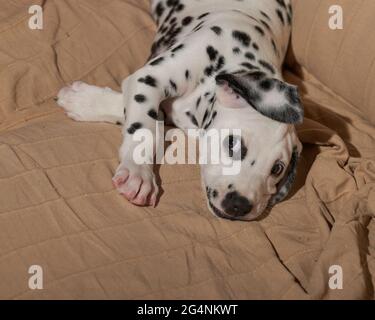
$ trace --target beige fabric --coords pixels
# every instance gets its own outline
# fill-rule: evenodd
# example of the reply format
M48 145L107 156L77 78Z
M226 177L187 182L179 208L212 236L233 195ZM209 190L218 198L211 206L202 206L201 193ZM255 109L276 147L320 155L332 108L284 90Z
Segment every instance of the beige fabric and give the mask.
M298 62L309 70L323 83L364 113L373 124L375 124L375 31L375 21L374 17L375 9L375 1L371 0L294 0L295 17L294 22L292 47ZM343 30L332 30L327 26L330 16L329 7L340 5L343 11Z
M123 77L139 68L147 58L155 27L149 14L148 1L131 0L127 1L119 0L48 0L44 3L44 31L28 29L28 22L31 16L28 12L29 5L44 1L23 1L2 0L1 7L2 14L6 19L0 19L0 129L9 127L25 120L56 112L53 101L54 97L63 84L80 79L100 85L118 88ZM16 3L25 3L17 7Z
M0 299L80 299L97 298L134 299L138 298L217 299L301 299L374 298L375 213L375 128L366 121L356 105L351 105L310 75L319 76L318 68L309 65L299 70L298 75L286 72L288 81L301 85L307 118L299 133L305 147L298 173L298 180L289 200L276 206L270 215L260 222L234 222L216 219L208 212L200 185L198 168L194 166L160 166L163 193L157 208L138 208L127 203L112 187L111 178L117 165L117 150L121 140L120 128L106 124L77 123L67 119L51 100L62 85L76 79L117 89L123 77L139 67L146 58L155 28L148 12L148 1L128 0L71 0L45 1L45 31L31 31L26 28L28 6L15 6L13 0L4 1L0 29L0 115L2 131L0 135ZM28 268L35 264L44 267L44 290L32 291L28 288ZM330 265L341 265L344 272L344 289L335 291L328 288ZM300 20L299 13L307 19L305 13L297 9L296 21Z

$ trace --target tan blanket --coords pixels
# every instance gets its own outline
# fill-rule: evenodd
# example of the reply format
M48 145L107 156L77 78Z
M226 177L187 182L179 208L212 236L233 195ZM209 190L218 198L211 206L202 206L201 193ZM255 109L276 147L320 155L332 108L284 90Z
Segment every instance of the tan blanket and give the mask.
M287 80L300 85L306 109L306 121L298 130L305 147L294 190L288 200L276 206L268 217L258 222L234 222L217 219L208 212L200 185L199 170L196 166L161 166L160 173L163 193L156 209L131 206L112 187L111 178L117 165L117 150L121 141L120 128L112 125L79 123L68 120L52 99L64 84L77 80L118 89L122 79L142 65L148 54L155 29L146 0L54 0L38 1L44 4L44 30L31 30L27 27L29 18L28 7L39 2L2 0L0 16L0 299L138 299L321 299L373 299L375 278L375 129L357 109L317 80L304 69L286 73ZM43 268L43 290L29 289L29 268L34 264ZM330 266L340 266L343 272L343 290L330 289Z

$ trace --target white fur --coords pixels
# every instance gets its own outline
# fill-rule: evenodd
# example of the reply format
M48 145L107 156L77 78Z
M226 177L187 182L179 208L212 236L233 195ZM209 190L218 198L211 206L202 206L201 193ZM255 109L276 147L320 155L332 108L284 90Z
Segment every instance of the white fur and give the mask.
M191 16L196 17L205 12L212 13L205 20L205 28L198 32L191 32L196 23L184 29L177 39L177 44L184 44L184 49L174 55L164 48L160 48L154 58L164 57L164 61L160 65L154 66L147 64L125 80L122 85L122 95L107 88L101 88L78 82L60 91L58 97L58 104L66 110L68 116L79 121L91 121L124 122L124 107L126 107L126 119L123 131L124 139L120 152L120 164L113 180L116 187L128 200L137 205L155 205L158 191L151 165L137 166L131 156L136 144L127 130L132 123L141 122L144 128L155 131L155 120L146 115L147 111L151 107L158 111L160 103L165 99L163 90L173 80L177 86L177 90L171 92L172 97L177 98L171 109L165 108L175 125L183 129L193 128L191 121L186 115L187 110L195 115L198 122L202 121L205 112L209 107L210 97L203 97L200 109L196 111L196 100L207 91L215 92L218 98L216 108L218 115L214 123L214 128L239 128L243 130L244 138L249 146L249 159L257 160L254 166L243 166L241 174L235 177L222 177L219 166L209 165L202 167L202 178L205 185L214 186L221 194L213 203L219 208L228 185L233 182L239 191L254 202L255 210L243 219L250 220L259 216L264 210L271 195L275 193L278 180L269 175L274 162L281 159L287 164L291 157L293 146L300 145L293 126L270 120L249 107L245 108L246 102L241 98L233 98L233 92L229 89L221 90L216 84L214 78L207 78L201 83L202 73L208 63L206 49L207 45L211 44L226 58L225 65L226 72L235 72L243 58L232 56L233 38L230 30L248 30L253 40L257 42L259 49L256 56L271 63L276 69L275 78L282 80L281 69L290 34L290 26L281 24L274 11L277 5L275 0L256 1L252 0L239 1L217 0L182 0L186 7L177 17ZM272 20L268 22L272 29L271 33L263 37L252 30L254 26L248 15L261 19L260 10L268 13ZM157 88L146 86L138 80L150 75L157 79ZM134 101L134 95L146 93L147 103L140 105ZM217 37L209 28L218 25L225 31L221 37ZM278 56L273 50L269 36L272 36L278 48ZM270 95L267 102L272 102L278 95ZM185 70L189 70L189 82L185 77ZM160 1L152 1L153 9ZM157 34L156 41L161 36ZM284 1L289 4L289 0Z

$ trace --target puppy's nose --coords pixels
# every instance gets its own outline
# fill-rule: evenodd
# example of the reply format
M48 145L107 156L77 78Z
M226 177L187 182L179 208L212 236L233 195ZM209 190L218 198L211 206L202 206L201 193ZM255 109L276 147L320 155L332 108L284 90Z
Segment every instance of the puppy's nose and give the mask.
M240 195L238 192L234 191L227 194L225 198L222 203L222 207L227 214L234 217L242 217L250 213L253 207L253 206L250 201L246 198Z

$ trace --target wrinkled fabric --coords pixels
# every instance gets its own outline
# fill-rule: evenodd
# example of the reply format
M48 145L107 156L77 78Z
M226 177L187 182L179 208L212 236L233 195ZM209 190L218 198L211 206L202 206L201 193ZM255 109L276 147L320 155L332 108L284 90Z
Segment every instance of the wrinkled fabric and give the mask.
M299 85L306 112L306 121L297 129L304 148L295 186L287 200L274 207L268 216L258 222L235 222L217 219L209 213L201 186L198 165L158 166L162 193L156 209L132 206L113 189L111 178L118 164L117 154L121 139L121 128L110 124L80 123L68 119L52 100L62 86L76 80L119 90L122 79L140 67L147 58L155 30L147 0L63 0L31 1L44 6L44 30L27 29L29 1L2 0L0 14L0 298L5 299L349 299L373 299L375 278L375 129L371 122L375 118L370 89L365 99L358 90L348 91L345 86L363 81L372 89L375 79L374 68L344 68L347 57L357 45L355 33L346 37L340 51L319 32L320 21L327 21L328 10L322 10L330 3L347 5L348 24L366 26L366 36L373 36L375 10L371 1L360 1L362 9L351 8L354 1L309 0L305 6L295 3L293 39L285 77L289 82ZM43 290L30 290L28 269L32 264L43 267ZM339 265L343 272L343 290L331 290L329 267ZM358 50L356 58L361 65L367 61L369 52ZM338 61L334 71L328 78L324 71L329 72L332 61ZM310 34L310 45L306 47L306 31ZM323 6L321 10L313 10L314 5ZM335 40L335 34L328 35Z

